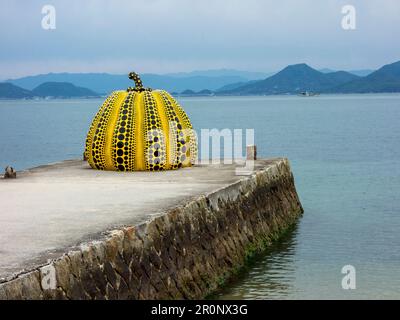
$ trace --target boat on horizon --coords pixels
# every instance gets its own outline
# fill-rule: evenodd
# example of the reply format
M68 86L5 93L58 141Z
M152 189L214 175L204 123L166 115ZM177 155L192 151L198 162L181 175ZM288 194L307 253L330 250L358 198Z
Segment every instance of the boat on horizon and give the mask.
M314 96L319 96L320 94L315 92L305 91L304 92L300 92L299 96L307 97Z

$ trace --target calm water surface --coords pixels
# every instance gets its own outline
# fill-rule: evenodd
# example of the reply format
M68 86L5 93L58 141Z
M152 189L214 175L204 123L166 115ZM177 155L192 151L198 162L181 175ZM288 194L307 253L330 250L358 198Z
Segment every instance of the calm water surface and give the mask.
M293 230L279 243L253 261L248 269L215 297L222 299L288 299L335 298L344 299L367 298L400 298L400 95L339 95L312 97L227 97L179 98L196 128L254 128L259 155L264 157L285 156L290 159L295 177L297 187L305 212ZM0 101L0 167L11 164L19 170L64 159L81 157L86 133L92 118L102 101L98 100L54 100L50 101ZM342 290L341 285L341 268L349 263L356 268L357 290Z

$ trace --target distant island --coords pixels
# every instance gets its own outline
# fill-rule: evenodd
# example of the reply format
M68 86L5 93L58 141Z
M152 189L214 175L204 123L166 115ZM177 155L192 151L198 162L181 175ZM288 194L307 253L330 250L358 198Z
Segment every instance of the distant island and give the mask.
M400 61L386 65L379 69L364 77L358 76L349 72L342 71L330 72L326 73L316 70L305 64L290 65L274 75L263 80L248 82L232 88L223 88L215 93L225 95L262 95L285 94L299 94L302 92L309 91L321 93L371 93L394 92L400 92Z
M45 98L86 98L99 97L99 94L89 89L81 87L75 86L74 84L66 82L46 82L39 85L32 90L28 90L15 85L14 84L5 82L6 83L0 83L0 98L7 99L22 99Z
M288 66L276 74L263 80L244 84L238 87L228 90L222 90L218 92L221 94L232 94L249 95L253 94L258 95L289 94L293 94L307 91L322 92L335 86L349 82L359 78L358 76L344 71L340 71L327 73L323 73L312 68L306 64L297 64Z
M377 70L336 71L328 69L317 70L304 63L287 66L279 72L272 74L232 70L228 69L199 71L161 75L144 74L142 78L147 85L155 89L160 88L170 91L173 95L182 96L242 95L267 95L298 94L302 95L309 92L322 94L337 93L371 93L400 92L400 61L384 66ZM51 73L49 74L25 77L0 83L0 99L64 98L86 98L97 97L108 94L114 90L120 90L132 85L126 75L112 75L104 73L79 74L65 73Z
M160 75L154 74L141 74L141 79L146 85L155 89L160 88L172 92L182 92L186 90L191 90L197 92L206 89L214 91L230 83L245 82L252 80L261 80L271 75L271 73L251 72L225 69L215 70L196 71L184 73L177 73ZM127 74L118 75L103 73L50 73L7 80L5 81L28 90L32 90L43 83L48 82L68 82L80 87L87 88L95 92L103 95L107 95L115 90L121 90L133 85L132 81L128 79Z

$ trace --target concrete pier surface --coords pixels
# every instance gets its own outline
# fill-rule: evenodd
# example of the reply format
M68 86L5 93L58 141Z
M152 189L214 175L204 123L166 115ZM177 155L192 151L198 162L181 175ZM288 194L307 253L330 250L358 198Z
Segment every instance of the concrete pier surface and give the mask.
M154 172L112 172L93 170L84 161L74 160L43 166L17 173L17 179L0 179L0 299L201 299L213 293L255 254L262 251L294 224L303 211L296 189L289 162L286 158L249 161L246 168L237 164L201 165L174 171ZM250 164L254 164L254 170L249 172Z
M137 225L165 211L200 195L209 193L247 177L234 175L238 165L199 165L174 171L154 172L113 172L92 170L83 160L69 160L63 162L39 167L17 173L17 179L0 179L0 277L4 281L12 278L13 274L17 274L27 270L31 270L51 259L59 257L70 248L80 243L98 238L102 232L129 225ZM255 170L275 165L283 159L255 160Z

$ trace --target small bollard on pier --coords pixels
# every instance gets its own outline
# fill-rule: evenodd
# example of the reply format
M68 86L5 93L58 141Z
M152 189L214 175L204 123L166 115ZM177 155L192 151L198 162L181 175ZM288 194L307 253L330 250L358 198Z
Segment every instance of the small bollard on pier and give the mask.
M11 166L8 166L5 168L4 179L16 178L16 171Z
M257 160L257 149L256 145L247 145L246 148L246 160Z
M235 173L237 175L241 175L245 176L250 175L255 172L254 171L254 164L256 159L257 161L257 149L256 145L247 145L246 148L246 157L245 166L236 168Z

